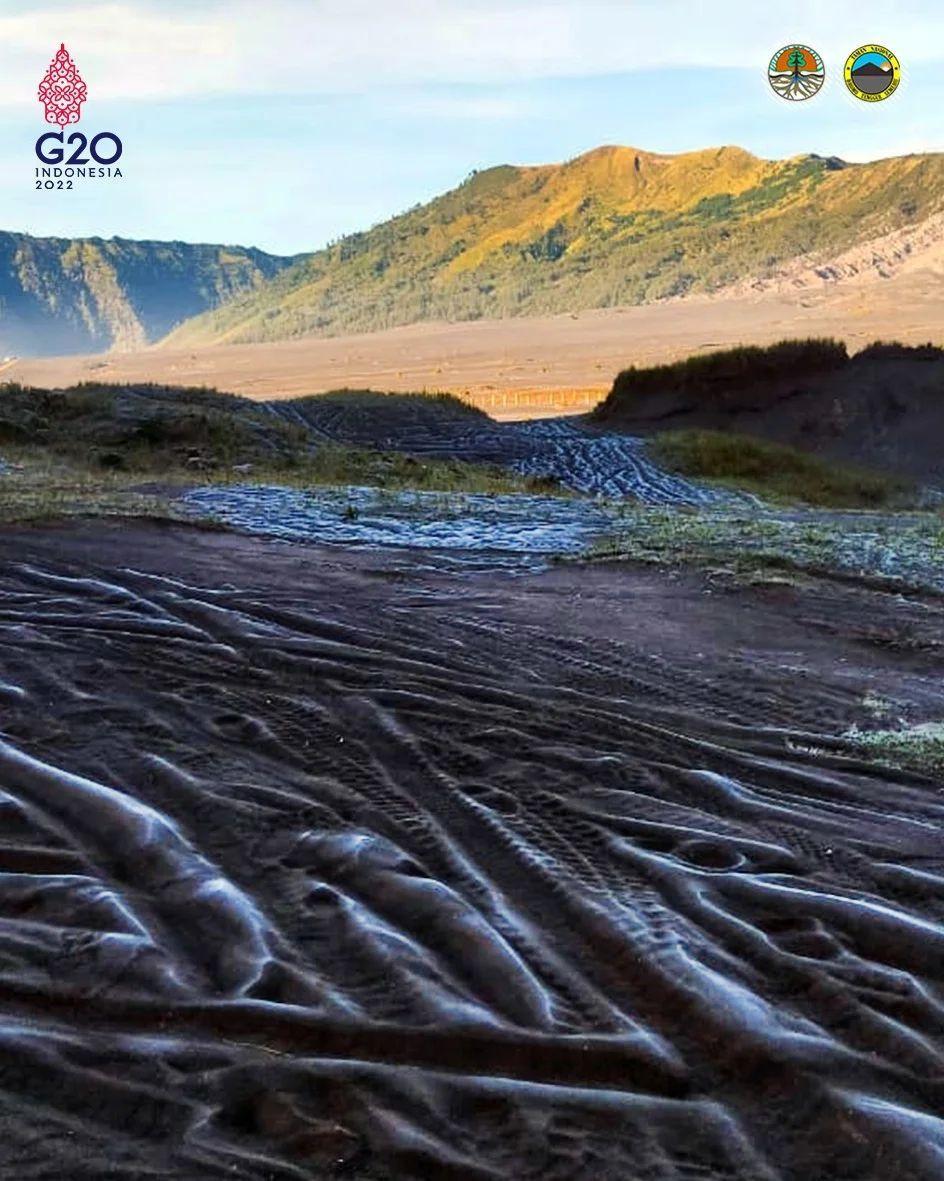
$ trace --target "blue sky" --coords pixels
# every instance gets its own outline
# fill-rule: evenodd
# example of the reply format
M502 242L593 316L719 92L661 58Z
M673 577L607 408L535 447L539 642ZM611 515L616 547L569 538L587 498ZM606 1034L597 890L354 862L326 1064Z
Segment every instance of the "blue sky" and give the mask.
M886 69L889 63L887 58L884 54L874 51L870 51L859 55L853 63L853 69L857 69L866 64L878 64L881 68Z
M563 160L602 143L623 143L666 153L733 142L769 158L813 151L858 160L944 148L944 4L836 0L759 5L756 0L709 3L678 0L384 0L106 0L37 0L29 6L0 0L0 227L40 234L122 236L240 243L286 253L313 249L346 232L361 229L455 185L474 167ZM84 183L74 192L35 192L33 142L44 129L35 89L59 43L65 40L90 89L80 129L116 131L125 143L122 181ZM766 63L775 50L794 40L810 44L826 59L828 85L811 101L792 105L774 96L765 83ZM888 102L864 104L847 95L840 74L847 54L867 42L887 45L902 62L904 82Z

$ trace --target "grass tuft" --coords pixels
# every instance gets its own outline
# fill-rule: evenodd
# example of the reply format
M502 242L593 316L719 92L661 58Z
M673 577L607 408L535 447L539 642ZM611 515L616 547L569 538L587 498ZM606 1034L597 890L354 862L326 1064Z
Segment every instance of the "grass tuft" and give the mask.
M404 408L425 411L447 411L449 415L464 418L488 418L486 412L454 394L443 391L406 393L344 388L323 393L298 397L286 401L283 405L301 409L310 404L321 406L337 406L347 409L368 410L372 412L394 411L400 413Z
M850 360L845 344L836 340L825 339L786 340L767 347L743 346L695 356L673 363L642 369L631 367L618 375L609 395L593 414L600 421L632 407L632 403L641 396L663 393L693 394L707 398L717 397L728 392L771 382L810 376L842 368Z
M681 430L661 433L649 439L649 448L656 459L667 468L677 473L752 492L771 501L799 503L820 507L849 508L903 507L917 499L917 490L906 481L822 459L790 447L744 435L705 430Z
M944 349L929 342L923 345L907 345L897 342L885 342L877 341L865 347L852 358L857 362L862 361L918 361L939 362L944 360Z
M843 736L869 757L885 765L914 770L931 776L944 775L944 723L926 723L898 730L864 731L854 728Z

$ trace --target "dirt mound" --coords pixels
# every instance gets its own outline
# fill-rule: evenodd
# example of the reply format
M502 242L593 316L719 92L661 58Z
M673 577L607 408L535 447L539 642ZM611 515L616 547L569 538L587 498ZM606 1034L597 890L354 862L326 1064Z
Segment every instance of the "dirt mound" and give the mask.
M650 371L628 371L618 377L608 398L594 416L594 421L609 428L642 435L661 431L698 428L754 435L821 455L933 482L944 481L944 458L939 443L944 424L944 351L930 346L874 345L850 359L806 367L793 364L781 345L769 350L736 350ZM745 354L760 353L753 368L736 363Z
M487 414L456 397L446 394L387 393L371 390L340 390L323 394L266 403L272 413L290 422L303 426L317 437L326 437L361 446L383 446L385 440L434 435L455 428L467 430L491 422Z
M247 399L205 388L172 387L154 384L102 385L90 383L63 390L35 389L12 383L0 386L0 441L49 449L61 453L78 453L106 466L170 465L203 458L217 462L242 463L291 454L305 441L305 435Z

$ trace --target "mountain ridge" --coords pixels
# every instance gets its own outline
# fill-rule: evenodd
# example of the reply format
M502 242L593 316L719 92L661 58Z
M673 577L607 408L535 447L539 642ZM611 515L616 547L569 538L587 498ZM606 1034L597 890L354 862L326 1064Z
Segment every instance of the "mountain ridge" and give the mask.
M162 338L178 324L266 281L300 257L282 257L253 248L120 238L38 237L24 233L0 231L0 353L55 355L75 352L137 349Z
M672 155L606 144L562 164L495 167L474 173L450 192L302 258L258 288L179 326L166 340L167 346L256 342L372 331L428 320L476 320L636 305L720 290L755 279L762 281L798 258L823 260L944 211L944 154L911 155L859 164L813 154L769 161L733 145Z

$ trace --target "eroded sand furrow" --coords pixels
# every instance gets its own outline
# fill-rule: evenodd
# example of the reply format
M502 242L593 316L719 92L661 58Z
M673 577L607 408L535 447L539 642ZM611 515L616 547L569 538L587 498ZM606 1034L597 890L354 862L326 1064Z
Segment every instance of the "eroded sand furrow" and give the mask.
M578 570L517 577L439 572L376 554L339 554L182 530L171 548L165 531L89 525L16 536L17 561L0 566L0 1001L8 1030L0 1050L0 1090L16 1131L0 1147L0 1162L14 1176L34 1143L30 1176L67 1177L78 1153L94 1176L111 1160L120 1176L311 1177L344 1167L355 1176L708 1181L888 1180L888 1160L917 1181L939 1178L938 1113L944 1105L944 806L932 782L864 765L840 738L877 677L905 711L940 674L933 654L899 657L857 639L862 612L924 610L845 589L817 606L830 625L828 640L805 622L809 607L741 597L735 614L693 580L658 584L659 572L596 569L581 585L585 609L572 610ZM737 627L761 638L744 650Z
M424 414L422 421L411 422L407 406L385 428L378 425L377 415L366 415L356 402L347 408L313 398L300 406L269 402L273 412L338 443L398 451L417 456L424 455L506 465L524 475L552 478L577 491L615 497L632 497L646 503L707 505L753 499L723 492L665 471L649 457L643 438L595 431L585 421L557 418L521 423L500 423L474 417L467 419L444 412L438 419L434 411Z

